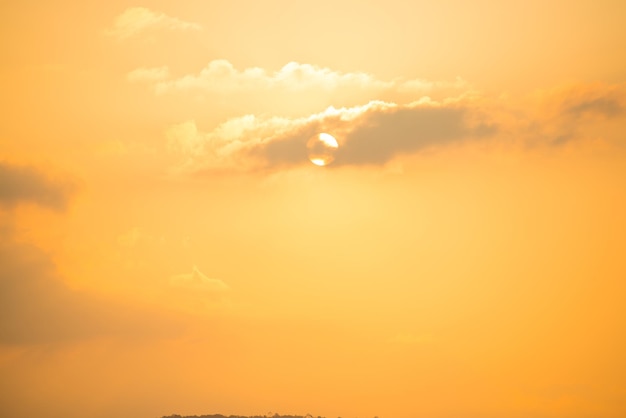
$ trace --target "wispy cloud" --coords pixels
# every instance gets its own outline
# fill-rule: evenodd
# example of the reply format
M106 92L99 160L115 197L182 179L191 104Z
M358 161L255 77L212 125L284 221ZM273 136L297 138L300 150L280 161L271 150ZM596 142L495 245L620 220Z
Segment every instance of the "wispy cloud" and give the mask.
M546 143L557 145L563 144L580 138L581 132L585 126L599 122L603 123L609 120L618 119L626 114L626 84L582 84L565 86L537 93L537 112L528 123L527 135L531 144Z
M105 31L106 35L122 40L135 36L148 30L160 29L175 30L187 30L196 31L202 29L201 25L197 23L185 21L175 17L169 16L165 13L153 11L147 8L141 7L133 7L126 10L116 18L112 26Z
M625 90L624 86L616 85L592 85L590 86L579 86L566 89L559 94L561 112L572 117L598 117L611 118L623 115L626 109Z
M215 313L219 311L223 312L229 309L231 305L229 286L221 280L208 277L194 265L191 272L174 275L169 278L168 294L170 301L176 308L184 311L202 315L208 313Z

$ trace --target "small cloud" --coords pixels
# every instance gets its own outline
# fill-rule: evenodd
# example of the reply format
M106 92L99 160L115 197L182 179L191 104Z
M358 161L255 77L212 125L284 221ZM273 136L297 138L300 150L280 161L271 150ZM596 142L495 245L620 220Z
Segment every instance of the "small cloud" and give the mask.
M166 15L165 13L153 11L143 7L134 7L126 10L115 19L113 26L105 31L106 35L122 40L132 37L148 30L161 29L186 31L187 30L197 31L203 28L197 23L190 22Z
M67 179L56 179L36 168L24 166L17 166L0 162L0 206L13 207L21 203L34 203L41 206L56 210L62 211L67 207L70 197L76 190L76 185L71 181Z
M220 293L229 290L229 287L223 282L221 280L210 278L205 275L194 265L191 273L180 274L172 276L169 281L172 286L178 288L195 292L208 293Z

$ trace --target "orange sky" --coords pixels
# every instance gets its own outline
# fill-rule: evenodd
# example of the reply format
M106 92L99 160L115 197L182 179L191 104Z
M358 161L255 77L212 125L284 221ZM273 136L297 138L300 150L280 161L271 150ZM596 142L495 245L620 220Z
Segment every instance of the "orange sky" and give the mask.
M626 415L626 146L626 9L620 1L480 2L329 1L311 2L259 1L36 2L31 0L0 5L0 306L0 416L152 418L170 414L292 414L352 418L533 418L622 417ZM306 140L322 131L332 134L340 145L330 166L317 167L307 159Z

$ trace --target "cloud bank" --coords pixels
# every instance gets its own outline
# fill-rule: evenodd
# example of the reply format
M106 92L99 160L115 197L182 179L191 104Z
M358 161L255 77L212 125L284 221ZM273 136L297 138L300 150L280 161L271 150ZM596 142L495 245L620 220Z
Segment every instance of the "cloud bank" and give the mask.
M185 31L197 31L202 29L201 25L197 23L185 21L178 18L172 17L160 12L156 12L144 7L133 7L126 10L116 18L111 28L105 30L105 34L120 40L124 40L132 37L149 30L163 29Z
M229 119L208 132L202 132L193 120L171 126L166 132L170 150L182 156L181 170L191 172L219 170L269 170L308 164L305 142L317 133L326 132L334 136L340 144L331 167L372 165L379 166L404 155L411 155L432 147L441 147L463 142L496 138L502 141L514 141L521 144L554 146L585 137L587 130L596 122L623 117L626 113L626 88L622 85L595 85L569 87L543 93L533 109L516 107L507 101L490 99L470 93L436 102L426 96L407 105L384 101L371 101L365 105L339 108L329 107L324 111L307 116L295 118L249 115Z
M468 101L458 100L441 103L426 98L406 105L378 101L374 101L362 106L335 109L331 107L320 113L301 118L259 117L249 115L229 120L207 133L200 132L193 120L171 127L166 133L171 149L186 157L185 168L192 171L231 168L253 168L262 169L295 166L308 163L305 144L310 137L319 132L329 132L339 141L339 148L333 166L360 165L382 165L399 155L413 153L428 147L492 135L498 128L484 116L470 107Z

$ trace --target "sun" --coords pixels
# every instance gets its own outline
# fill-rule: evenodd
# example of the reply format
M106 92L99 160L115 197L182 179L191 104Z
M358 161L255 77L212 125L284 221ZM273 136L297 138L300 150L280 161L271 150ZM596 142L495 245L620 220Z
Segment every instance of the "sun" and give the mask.
M323 132L313 136L308 140L306 145L308 154L308 157L312 163L318 166L325 166L334 161L334 155L338 147L338 142L332 135Z

